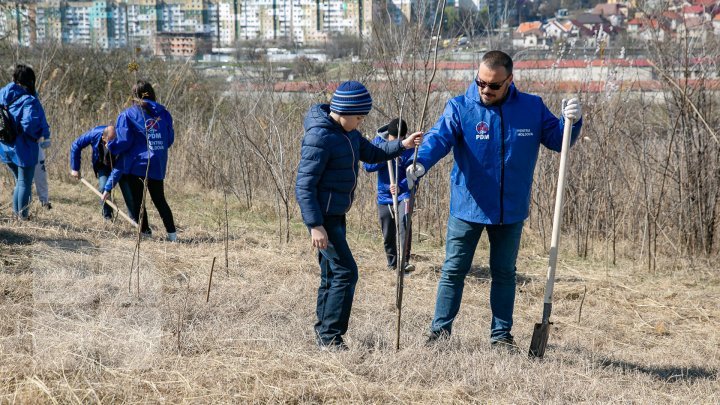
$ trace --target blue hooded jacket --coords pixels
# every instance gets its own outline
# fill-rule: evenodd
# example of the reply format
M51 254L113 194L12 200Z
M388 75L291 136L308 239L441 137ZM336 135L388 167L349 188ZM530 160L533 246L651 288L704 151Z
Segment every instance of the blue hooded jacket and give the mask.
M303 221L308 227L323 226L323 215L345 215L352 205L358 174L358 164L360 160L371 163L383 162L398 156L403 149L400 140L385 143L376 147L356 130L347 132L331 118L328 104L316 104L309 109L304 121L305 134L302 140L301 157L298 168L295 191L297 201L301 210Z
M81 153L84 148L88 146L92 146L92 159L93 169L96 174L102 163L100 159L102 137L104 129L108 126L97 126L79 137L72 143L70 150L70 164L71 170L79 171L81 166Z
M383 205L389 205L393 203L392 196L390 189L390 180L387 162L381 163L364 163L363 167L369 173L378 172L377 187L378 194L377 197L377 203ZM397 179L396 180L399 184L399 192L398 201L403 201L411 196L407 185L406 172L406 168L412 164L412 160L414 156L414 149L408 149L403 151L400 157ZM372 141L373 145L379 146L387 142L387 132L381 134L378 130L378 136ZM395 169L395 165L393 161L393 170Z
M149 100L143 100L145 107L134 105L121 112L116 123L116 138L107 145L109 150L113 155L117 155L116 165L105 187L105 191L110 191L117 182L122 174L130 174L144 178L147 172L149 178L156 180L164 180L166 173L168 154L168 150L174 142L174 132L172 118L170 114L163 105Z
M448 101L443 114L425 137L418 154L418 161L428 170L453 149L454 164L451 174L450 214L456 218L471 222L486 224L510 224L524 221L528 216L532 181L540 145L555 151L561 150L564 120L556 117L549 111L540 97L521 92L511 83L506 100L500 105L485 106L481 101L477 85L474 81L464 94ZM582 119L573 125L571 143L575 142L580 133Z
M39 149L38 140L42 137L49 140L50 136L49 127L44 110L36 94L30 94L26 88L12 82L0 90L0 103L7 106L15 124L17 135L14 146L0 143L0 158L5 163L12 163L21 167L31 167L36 165L38 161Z

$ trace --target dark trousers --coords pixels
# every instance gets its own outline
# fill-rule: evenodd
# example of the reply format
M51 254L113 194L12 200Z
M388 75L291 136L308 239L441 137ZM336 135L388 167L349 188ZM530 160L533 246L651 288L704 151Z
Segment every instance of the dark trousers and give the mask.
M128 183L127 176L122 176L118 182L120 189L128 211L129 216L137 222L137 213L134 211L133 196ZM106 167L98 168L97 172L98 182L98 190L102 193L104 190L105 185L111 173L110 168ZM103 217L107 219L111 219L113 214L113 209L107 204L101 201Z
M156 180L147 178L147 189L151 199L159 214L168 233L174 233L176 230L173 217L172 212L166 200L164 192L164 184L163 180ZM133 209L131 214L138 214L139 215L143 197L143 178L133 175L126 175L131 190L132 196ZM142 213L141 232L147 232L150 230L147 218L147 213L145 209ZM133 217L137 222L139 218Z
M387 263L389 267L396 267L398 254L397 250L396 223L394 218L393 205L388 205L378 204L378 213L383 236L383 241L387 259ZM407 200L399 202L399 214L402 219L400 230L400 242L404 243L407 230ZM412 235L410 232L408 243L408 247L405 253L406 262L409 262L410 253L412 241Z
M321 273L321 280L318 292L316 311L317 319L315 326L316 335L320 342L324 344L343 342L342 336L347 332L358 274L358 269L346 240L346 221L345 216L325 216L323 225L328 235L328 247L320 251L318 257Z

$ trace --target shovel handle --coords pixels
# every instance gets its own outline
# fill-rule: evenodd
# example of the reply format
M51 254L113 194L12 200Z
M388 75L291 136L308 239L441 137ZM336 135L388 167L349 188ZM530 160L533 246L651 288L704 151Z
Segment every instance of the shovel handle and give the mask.
M549 260L549 265L547 273L544 301L546 309L552 302L552 298L558 254L560 239L560 232L562 216L563 197L566 177L567 159L572 133L573 121L563 117L564 121L564 126L560 160L558 180L556 194L555 203Z
M106 200L105 203L118 212L118 214L130 224L134 227L138 226L136 222L128 216L122 211L110 200ZM90 189L97 195L102 199L102 194L89 182L84 178L80 178L80 181Z

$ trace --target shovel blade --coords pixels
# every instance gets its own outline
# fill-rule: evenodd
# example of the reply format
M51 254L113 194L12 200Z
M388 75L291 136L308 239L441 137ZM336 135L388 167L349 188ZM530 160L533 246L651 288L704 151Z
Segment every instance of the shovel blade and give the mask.
M529 357L542 358L544 355L548 340L550 330L551 322L545 322L541 323L535 323L534 328L529 351Z

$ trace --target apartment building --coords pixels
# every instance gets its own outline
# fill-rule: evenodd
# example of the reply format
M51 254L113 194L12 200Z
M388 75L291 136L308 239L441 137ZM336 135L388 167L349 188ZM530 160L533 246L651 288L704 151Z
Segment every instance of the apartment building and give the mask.
M0 1L0 38L6 39L13 45L29 46L36 41L36 33L34 28L34 24L29 24L35 17L35 11L33 7L24 4L10 3L5 4Z
M193 57L211 52L211 33L183 33L163 32L156 35L154 42L155 47L154 51L156 55L168 57Z
M337 35L367 37L371 35L373 15L391 3L398 14L395 18L398 23L411 17L414 0L360 0L351 2L334 0L39 0L35 3L23 1L17 4L12 0L8 0L0 16L0 34L11 32L25 45L41 42L57 42L108 49L128 46L145 48L151 50L157 49L155 39L159 33L209 34L213 47L230 47L237 41L254 39L279 40L300 44L321 43Z

